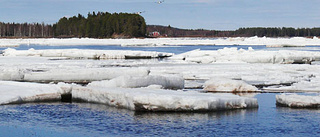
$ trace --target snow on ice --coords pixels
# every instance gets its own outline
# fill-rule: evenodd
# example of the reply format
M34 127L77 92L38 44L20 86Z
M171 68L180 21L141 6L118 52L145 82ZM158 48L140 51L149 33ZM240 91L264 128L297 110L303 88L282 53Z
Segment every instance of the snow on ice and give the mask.
M18 68L7 68L1 69L0 67L0 80L20 81L33 82L49 83L52 82L66 82L85 83L93 81L104 80L109 80L123 75L136 76L146 76L149 74L149 70L145 68L97 68L75 69L65 69L61 68L46 70L37 70Z
M281 106L285 106L295 108L320 108L320 96L308 96L304 95L290 94L283 94L279 95L276 95L276 99L277 105Z
M225 48L216 51L196 50L176 55L169 53L138 51L123 51L89 50L68 49L64 50L21 50L6 49L0 57L0 81L0 104L21 103L37 101L54 101L61 100L63 94L71 94L74 99L90 102L101 103L113 106L139 111L212 111L225 109L254 108L258 106L256 98L246 98L226 93L201 93L195 92L201 90L216 91L230 91L245 92L262 90L267 92L276 90L283 91L314 91L319 89L319 64L313 62L320 62L320 52L279 50L255 50L251 48L247 50L234 48ZM271 47L315 45L319 45L319 38L264 38L253 37L249 38L217 38L213 39L183 38L141 39L64 39L0 39L0 45L18 45L25 44L48 45L107 45L140 46L189 45L264 45ZM124 60L126 59L167 57L173 56L167 60ZM86 86L63 84L57 82L74 82L88 85ZM291 98L291 96L287 95L281 101ZM29 82L42 82L47 84L27 83ZM314 97L306 100L318 100ZM299 97L292 99L299 101ZM195 87L195 91L189 91ZM107 59L105 60L94 60L96 59Z
M167 89L183 89L184 87L184 80L182 77L174 76L151 76L135 77L127 75L125 76L121 76L108 81L95 81L89 84L89 86L115 87L130 88L134 88L147 87L153 85L158 85L162 88Z
M116 88L96 86L90 86L86 87L75 85L57 84L46 84L28 83L16 82L0 81L0 105L20 103L53 101L60 101L63 94L71 94L73 100L78 100L96 103L100 103L120 108L125 108L137 111L211 111L246 108L254 108L258 107L257 99L251 98L240 97L236 95L222 94L213 94L194 92L188 92L169 90L142 88Z
M204 86L204 90L212 92L254 92L259 90L255 87L246 83L246 82L239 80L235 80L223 78L213 78L208 81L205 82Z
M300 51L290 51L286 50L272 51L268 51L260 50L256 51L249 47L248 50L233 48L228 48L220 49L216 51L210 50L199 50L199 49L184 53L171 57L170 59L175 60L184 60L188 62L203 63L228 62L234 62L257 63L268 63L295 64L311 64L312 61L319 61L320 59L320 52Z
M61 88L65 86L64 84L57 84L59 85L53 84L48 84L28 83L18 82L4 81L0 81L0 105L9 104L21 103L36 102L56 101L60 101L61 100L61 96L62 94L66 94L69 92L65 88Z
M110 45L133 46L153 46L176 45L267 45L267 47L276 47L295 46L316 45L320 45L320 41L317 37L311 38L296 37L290 38L278 38L256 37L238 37L234 38L162 38L152 39L148 38L144 39L99 39L83 38L59 39L55 38L47 39L0 39L0 47L7 47L23 45L44 45L55 46L76 45Z
M74 87L72 91L73 98L88 102L101 103L121 108L124 108L137 111L212 111L233 109L250 108L254 108L258 107L257 99L251 98L240 97L236 95L228 94L214 94L194 92L188 92L169 90L141 88L129 89L131 88L115 88L93 87Z
M99 59L117 59L136 58L134 59L143 58L158 58L169 57L173 55L172 53L165 53L146 51L140 51L120 50L115 51L113 50L86 50L76 49L48 50L37 50L33 49L25 50L17 50L10 48L7 49L3 51L3 56L30 56L51 57L61 57L78 58Z

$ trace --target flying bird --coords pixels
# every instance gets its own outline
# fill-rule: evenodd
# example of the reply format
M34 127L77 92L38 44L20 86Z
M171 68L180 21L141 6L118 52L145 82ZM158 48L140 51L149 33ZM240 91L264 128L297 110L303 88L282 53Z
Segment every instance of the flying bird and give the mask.
M138 14L139 15L143 13L145 13L145 11L139 11L141 12L136 12L133 14Z
M163 0L161 1L156 2L157 4L161 4L165 1Z

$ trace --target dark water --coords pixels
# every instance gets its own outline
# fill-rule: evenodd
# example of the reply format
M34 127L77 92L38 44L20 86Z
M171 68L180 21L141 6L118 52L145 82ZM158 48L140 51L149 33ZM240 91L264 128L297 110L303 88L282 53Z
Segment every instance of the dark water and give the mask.
M227 46L209 46L211 45L201 46L190 45L184 46L175 46L155 47L146 47L142 46L138 47L131 47L111 46L93 46L95 45L87 46L50 46L32 45L22 45L18 47L14 47L14 49L21 50L27 50L31 48L38 49L84 49L103 50L130 50L149 51L166 52L178 54L186 52L197 49L206 50L215 50L222 49ZM252 47L254 49L264 49L267 47L263 46L243 46L231 45L226 47L234 47L239 48L248 49L248 47ZM0 50L3 50L7 48L5 48L0 48Z
M276 107L275 102L275 94L260 94L255 97L259 99L259 109L227 111L222 112L200 113L137 113L128 110L112 108L104 105L80 103L66 104L61 103L51 104L32 104L16 105L0 106L0 136L264 136L286 136L290 137L295 136L319 136L320 132L320 110L314 109L295 109Z
M248 47L252 47L255 50L289 50L310 51L314 51L319 52L320 50L320 46L315 46L295 47L275 48L268 48L265 46L256 46L252 45L248 46L244 45L227 45L223 46L215 45L198 45L200 46L194 45L190 45L178 46L172 45L174 46L154 47L146 47L142 46L136 47L132 46L134 47L108 46L97 46L93 45L83 46L53 46L33 45L22 45L18 47L13 47L14 49L21 50L27 50L31 48L38 49L38 50L47 49L82 49L103 50L130 50L149 51L166 52L178 54L190 51L197 49L206 50L215 50L222 49L226 47L231 48L231 47L240 49L240 48L244 49L248 49ZM7 48L5 48L0 48L0 50L3 50Z

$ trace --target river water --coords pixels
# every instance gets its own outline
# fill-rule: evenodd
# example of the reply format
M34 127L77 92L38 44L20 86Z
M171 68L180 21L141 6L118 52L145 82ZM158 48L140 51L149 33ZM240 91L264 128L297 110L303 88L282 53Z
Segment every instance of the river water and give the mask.
M83 136L264 136L286 136L290 137L297 136L319 136L320 132L320 109L293 109L275 106L275 93L265 93L254 96L258 99L259 105L259 109L225 111L221 112L199 113L138 113L123 109L119 109L99 104L77 103L47 103L33 104L11 105L0 106L0 136L74 136L78 137ZM108 46L67 46L63 47L45 46L27 46L26 45L16 48L19 50L32 48L39 49L75 48L82 49L97 49L120 50L137 50L181 53L196 49L216 50L224 48L224 46L184 46L162 47L130 47ZM320 51L318 47L307 47L302 49L298 48L286 48L290 50L299 50ZM252 46L255 50L266 49L264 46ZM247 49L250 46L228 46ZM267 49L270 50L278 50L276 49Z
M204 113L137 113L132 111L110 107L99 104L75 103L50 103L34 104L12 105L0 106L0 132L1 136L265 136L318 136L320 133L320 110L316 109L293 109L281 107L276 107L275 102L275 93L263 93L255 96L259 101L259 109L254 109Z

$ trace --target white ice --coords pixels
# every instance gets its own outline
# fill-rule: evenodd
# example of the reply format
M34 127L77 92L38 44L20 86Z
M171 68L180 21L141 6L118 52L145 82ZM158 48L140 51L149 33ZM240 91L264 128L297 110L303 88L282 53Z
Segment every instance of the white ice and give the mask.
M318 37L310 38L297 37L289 38L284 38L250 37L237 37L233 38L160 38L148 39L150 38L142 39L98 39L84 38L78 39L80 38L60 39L55 38L45 39L0 39L0 47L6 47L24 45L47 45L54 46L75 45L110 45L133 46L153 46L176 45L266 45L269 47L274 47L295 46L316 45L320 45L320 41Z
M4 81L0 81L0 105L18 103L36 102L53 101L60 101L61 99L61 95L70 92L65 84L57 84L59 85L52 84L47 84L27 83L18 82Z
M94 81L87 86L111 87L115 87L130 88L134 88L147 87L153 85L158 85L162 88L167 89L183 89L184 87L184 81L183 77L175 76L151 76L135 77L128 75L124 75L126 76L122 76L106 81Z
M121 76L146 76L149 74L149 70L145 68L83 68L85 69L77 68L68 68L70 69L62 68L40 69L39 70L35 69L31 69L15 67L16 68L0 68L0 80L18 81L37 82L69 82L84 83L93 81L104 80L108 80Z
M169 90L141 88L132 89L128 88L113 88L95 87L89 86L91 87L73 87L72 94L73 98L78 99L89 102L99 103L106 104L111 106L133 110L138 111L212 111L233 109L248 108L254 108L258 107L257 99L251 98L240 97L236 95L228 94L216 94L193 92L188 92Z
M302 63L310 63L313 61L319 61L320 59L320 52L300 51L291 51L287 50L271 51L257 50L257 51L249 47L248 50L233 48L227 48L216 50L217 51L211 50L195 50L177 55L174 56L169 59L176 60L184 60L188 62L203 63L227 62L232 62L232 63L236 62L253 63L279 63L283 64Z
M259 90L255 87L243 81L239 80L234 80L225 78L221 78L217 77L215 78L213 78L205 82L204 86L204 90L212 92L254 92Z
M128 57L139 58L151 58L166 57L174 55L171 53L166 53L147 51L140 51L120 50L91 50L71 49L65 49L45 50L37 50L33 49L25 50L17 50L10 48L7 49L3 51L3 56L30 56L51 57L61 57L78 58L99 59L124 59Z
M154 89L146 88L118 88L95 86L90 86L86 87L75 85L69 85L61 83L57 84L42 84L22 82L0 81L0 105L34 102L55 101L61 101L61 94L72 94L72 100L79 100L96 103L100 103L120 108L125 108L137 111L211 111L246 108L254 108L258 107L257 99L251 98L240 97L236 95L228 94L214 94L194 92L187 92L171 90Z
M278 105L290 107L297 108L320 108L320 96L308 96L304 95L290 94L282 94L280 95L276 95L276 101Z

